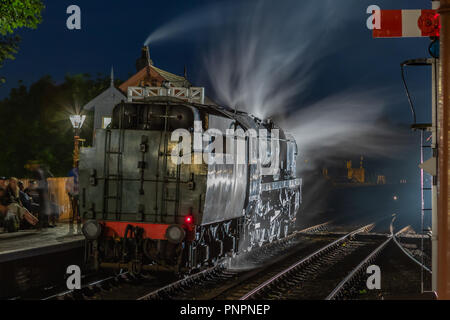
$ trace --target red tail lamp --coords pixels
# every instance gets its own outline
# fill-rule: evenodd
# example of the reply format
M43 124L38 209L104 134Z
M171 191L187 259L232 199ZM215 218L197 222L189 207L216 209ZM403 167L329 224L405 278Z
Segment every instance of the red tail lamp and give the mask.
M193 223L193 216L189 214L190 215L185 216L184 221L185 223L189 225Z

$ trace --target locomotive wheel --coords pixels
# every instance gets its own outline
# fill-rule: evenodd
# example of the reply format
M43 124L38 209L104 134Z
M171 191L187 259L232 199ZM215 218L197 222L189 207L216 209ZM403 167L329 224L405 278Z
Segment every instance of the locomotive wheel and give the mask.
M146 257L152 261L157 261L158 259L158 252L156 242L152 240L147 238L148 239L144 239L143 246L143 252Z

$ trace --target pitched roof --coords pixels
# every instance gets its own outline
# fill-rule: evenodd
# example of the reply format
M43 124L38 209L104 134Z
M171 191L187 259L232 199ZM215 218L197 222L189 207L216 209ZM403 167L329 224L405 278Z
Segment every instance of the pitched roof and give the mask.
M180 86L190 85L189 81L182 76L177 75L163 70L156 67L152 65L148 65L135 74L130 78L126 81L120 85L119 89L123 92L127 92L127 88L131 86L139 86L142 81L151 83L153 79L158 83L158 87L163 80L170 82L173 86L182 87Z
M184 76L179 76L169 72L163 70L156 67L152 65L151 67L165 79L173 83L181 82L183 84L188 80L183 77Z
M98 104L102 103L108 99L112 99L113 101L119 103L122 99L126 99L126 97L123 93L113 86L110 86L109 88L104 91L96 97L83 106L83 109L88 110L92 110Z

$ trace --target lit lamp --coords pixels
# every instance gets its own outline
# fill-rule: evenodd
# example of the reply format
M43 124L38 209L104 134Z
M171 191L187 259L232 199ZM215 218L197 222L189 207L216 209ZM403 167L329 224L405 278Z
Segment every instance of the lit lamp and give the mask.
M71 115L70 120L74 130L74 143L73 164L73 168L78 168L79 152L79 142L83 140L79 137L82 126L86 118L86 115ZM79 215L78 200L78 195L73 195L71 198L72 211L72 215L70 220L69 229L69 234L73 233L73 227L74 219L77 218L77 229L79 234L81 230L81 220Z
M86 115L71 115L70 118L71 123L74 129L74 147L73 164L73 168L79 167L77 165L77 164L79 157L79 143L80 139L79 134L82 126L86 118Z

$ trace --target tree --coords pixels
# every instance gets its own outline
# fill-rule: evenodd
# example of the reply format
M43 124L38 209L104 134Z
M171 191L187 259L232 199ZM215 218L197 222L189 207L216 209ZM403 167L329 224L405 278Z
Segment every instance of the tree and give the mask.
M73 144L73 130L69 120L70 115L79 111L88 102L110 86L109 76L99 76L93 80L89 74L78 74L76 75L66 75L64 82L56 84L49 75L43 77L28 88L23 85L11 90L9 96L0 102L0 126L2 133L0 140L0 175L9 176L26 177L31 174L24 167L30 161L36 161L47 166L55 176L66 176L72 166ZM93 129L93 113L89 113L87 117L80 136L86 140L85 145L90 145L92 141ZM115 84L121 84L119 80Z
M5 60L8 59L14 59L14 54L17 53L20 38L18 35L14 35L15 30L21 28L30 28L35 29L42 20L41 13L44 7L43 3L39 0L2 0L0 3L0 68L2 67ZM0 77L0 83L6 82L5 81L4 77Z

